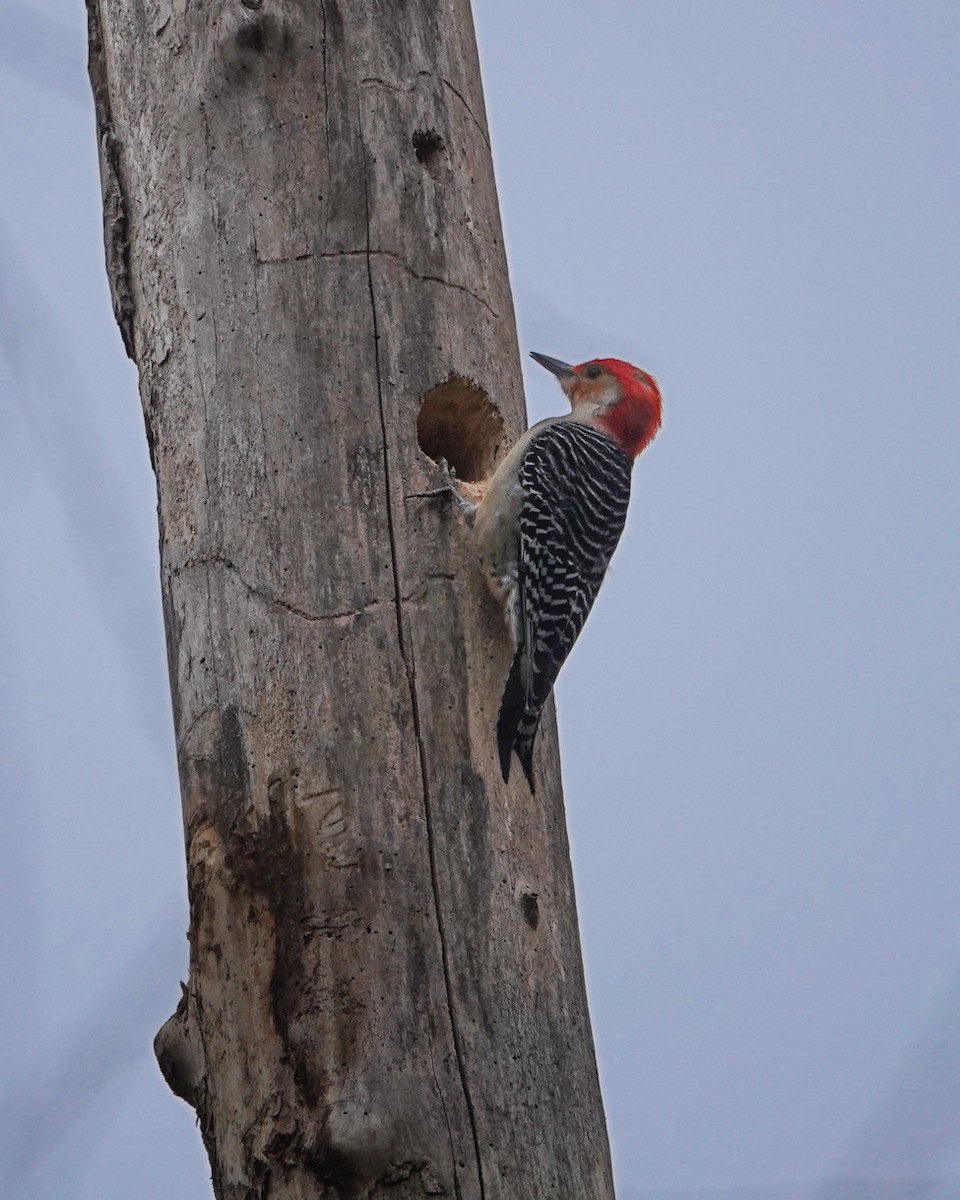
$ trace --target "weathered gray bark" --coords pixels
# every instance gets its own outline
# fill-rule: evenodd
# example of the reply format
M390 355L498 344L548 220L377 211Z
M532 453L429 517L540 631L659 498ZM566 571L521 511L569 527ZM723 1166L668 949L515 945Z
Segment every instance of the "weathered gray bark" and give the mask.
M485 593L464 531L449 513L403 497L438 477L421 444L478 479L524 423L513 316L468 2L295 0L89 0L110 283L125 343L136 362L159 496L163 593L183 799L191 912L189 986L156 1045L169 1084L196 1108L221 1199L444 1195L485 1200L612 1197L608 1151L586 1007L552 718L544 722L535 799L517 770L509 788L499 777L493 724L511 653L500 616Z

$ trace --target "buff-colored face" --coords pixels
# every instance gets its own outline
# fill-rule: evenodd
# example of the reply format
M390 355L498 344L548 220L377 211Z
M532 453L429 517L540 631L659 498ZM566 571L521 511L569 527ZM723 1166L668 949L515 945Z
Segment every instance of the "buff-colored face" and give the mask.
M601 361L593 360L571 368L571 374L561 380L561 387L573 406L588 404L601 408L605 408L618 401L622 394L622 383Z

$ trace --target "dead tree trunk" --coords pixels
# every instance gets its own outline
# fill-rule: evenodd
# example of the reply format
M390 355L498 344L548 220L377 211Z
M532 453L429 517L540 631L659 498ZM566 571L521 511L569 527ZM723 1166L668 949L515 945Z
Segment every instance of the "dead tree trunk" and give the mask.
M163 597L181 778L191 913L191 975L178 1011L158 1034L158 1054L170 1087L196 1107L220 1200L445 1195L471 1200L612 1198L608 1151L587 1014L553 724L545 721L534 799L518 770L509 788L500 780L493 727L511 653L501 619L484 590L465 532L451 515L403 497L437 479L433 460L445 455L466 479L481 479L524 421L514 324L468 0L213 0L88 0L110 283L124 342L136 362L159 498Z

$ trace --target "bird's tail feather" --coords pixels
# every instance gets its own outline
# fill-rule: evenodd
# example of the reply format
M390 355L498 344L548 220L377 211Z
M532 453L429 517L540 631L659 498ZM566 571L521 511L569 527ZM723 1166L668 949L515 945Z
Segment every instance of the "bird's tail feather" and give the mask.
M541 715L540 711L534 712L526 710L515 738L514 747L529 784L531 794L535 794L535 787L533 771L533 749Z
M512 755L515 750L533 794L535 791L532 761L533 747L540 718L540 710L533 711L528 708L526 690L523 680L523 646L517 648L505 687L497 725L497 735L500 761L504 782L509 781Z
M523 650L522 646L517 648L503 694L497 726L497 735L500 761L504 782L509 780L512 754L517 731L523 716L525 704L525 690L522 680L522 658Z

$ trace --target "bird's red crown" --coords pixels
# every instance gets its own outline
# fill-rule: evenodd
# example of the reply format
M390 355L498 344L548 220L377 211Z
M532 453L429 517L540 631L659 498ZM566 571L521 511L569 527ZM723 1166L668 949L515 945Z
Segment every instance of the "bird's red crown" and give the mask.
M658 385L649 374L627 362L612 358L593 360L571 367L572 377L564 387L574 407L590 402L601 405L593 421L617 440L629 456L635 457L652 441L662 423L662 402Z

